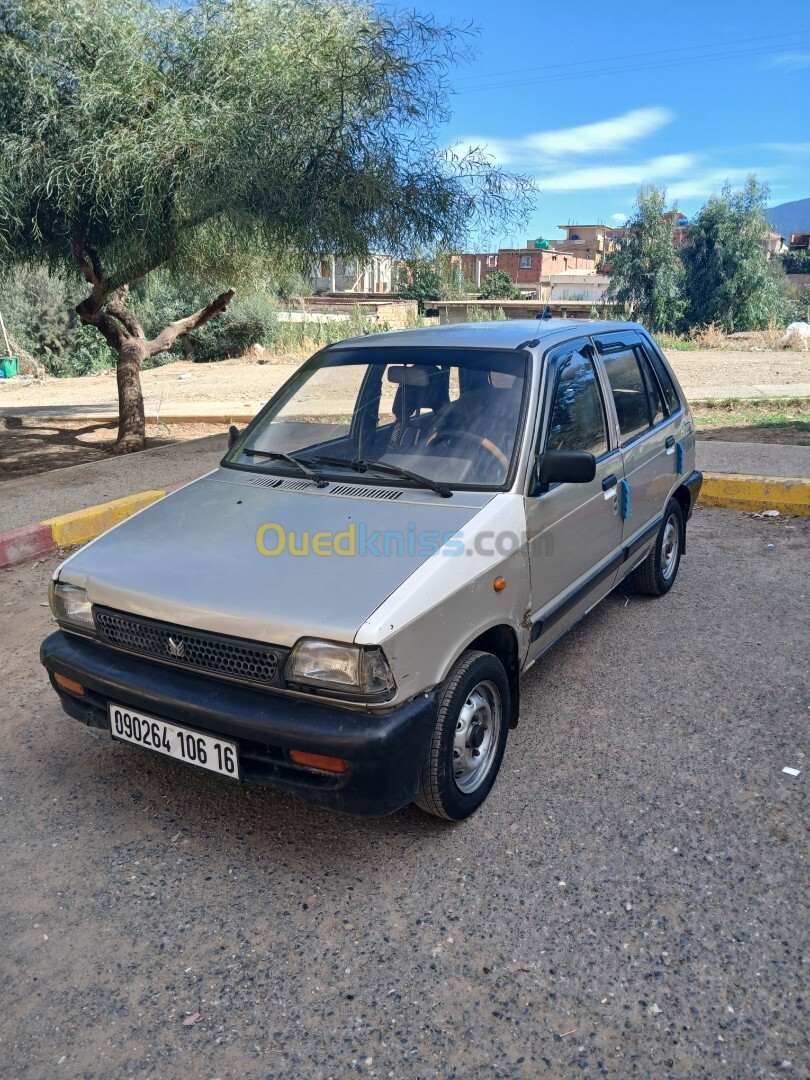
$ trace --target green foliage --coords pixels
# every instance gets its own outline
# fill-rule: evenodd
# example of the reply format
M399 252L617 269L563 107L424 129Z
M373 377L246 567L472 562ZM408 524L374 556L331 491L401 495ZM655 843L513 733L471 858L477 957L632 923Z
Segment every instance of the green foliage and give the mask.
M482 299L488 300L499 299L504 300L521 299L522 295L512 282L507 273L501 270L497 270L486 275L482 283L480 292Z
M506 321L506 316L503 308L499 307L492 309L485 308L475 305L471 305L467 310L467 321L475 323L494 321Z
M436 267L432 262L420 257L413 257L406 261L404 269L400 270L400 283L398 295L401 299L417 300L419 314L423 314L428 303L437 301L440 297L442 285L441 277Z
M781 256L782 267L787 274L810 274L810 251L797 251L787 252Z
M121 0L111 5L89 0L7 0L0 13L0 259L9 262L43 257L72 269L71 241L78 238L98 255L108 293L164 264L186 272L216 266L234 253L289 251L303 257L326 251L363 255L373 246L390 251L455 240L478 218L512 219L529 189L524 179L504 177L476 150L459 159L440 150L436 130L447 114L449 70L466 53L466 33L417 15L346 0L166 0Z
M682 253L685 270L685 301L684 325L688 327L715 325L729 333L766 328L785 319L786 305L778 277L781 268L765 257L764 242L770 230L765 211L769 191L762 185L751 175L742 190L734 191L726 184L720 196L713 196L702 209L691 227L689 244Z
M70 349L56 373L61 376L77 376L100 373L112 369L115 364L115 354L93 327L79 324L76 329L75 336Z
M629 230L610 257L613 273L606 297L623 305L629 317L640 320L653 332L669 331L677 324L681 310L681 267L674 244L674 224L663 216L666 210L666 189L646 185L639 190L633 214L628 222Z
M9 333L26 351L52 375L57 377L79 375L106 370L113 366L115 357L96 330L81 325L75 311L75 305L82 295L79 287L59 272L50 273L44 266L17 267L2 280L2 309Z

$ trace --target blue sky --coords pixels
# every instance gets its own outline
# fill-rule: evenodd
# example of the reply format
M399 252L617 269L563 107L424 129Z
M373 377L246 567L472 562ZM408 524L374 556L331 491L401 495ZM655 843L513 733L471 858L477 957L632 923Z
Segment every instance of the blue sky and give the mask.
M526 0L466 0L463 5L444 0L415 3L442 21L473 21L479 29L474 62L453 73L453 118L441 137L450 145L484 145L503 166L535 176L541 193L528 227L514 234L480 238L482 248L524 242L528 236L559 238L558 223L625 220L641 181L665 185L673 202L690 217L726 179L736 185L752 170L772 187L771 205L810 196L810 6L806 0L773 0L768 6L753 0L684 0L677 6L638 0L610 3L581 0L577 5Z

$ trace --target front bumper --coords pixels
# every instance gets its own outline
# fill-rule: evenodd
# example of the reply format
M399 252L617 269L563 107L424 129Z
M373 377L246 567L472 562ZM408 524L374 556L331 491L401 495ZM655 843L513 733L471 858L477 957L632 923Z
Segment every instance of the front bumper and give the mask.
M381 815L401 808L416 797L422 764L427 755L434 726L437 706L435 693L428 692L387 713L364 713L263 691L172 668L101 646L93 641L58 630L43 641L39 655L67 714L89 726L109 730L108 702L113 702L176 723L237 741L243 778L291 793L318 805L354 814ZM289 758L290 748L342 758L350 764L345 773L335 774L299 766ZM85 687L84 696L69 692L55 682L54 672L69 678Z

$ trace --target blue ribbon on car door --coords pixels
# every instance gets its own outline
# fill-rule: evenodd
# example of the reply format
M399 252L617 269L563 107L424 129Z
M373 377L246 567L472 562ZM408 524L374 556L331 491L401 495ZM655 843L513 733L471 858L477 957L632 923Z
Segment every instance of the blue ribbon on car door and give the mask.
M631 500L630 487L626 479L622 479L619 484L620 492L620 512L623 520L627 520L630 515L630 508Z

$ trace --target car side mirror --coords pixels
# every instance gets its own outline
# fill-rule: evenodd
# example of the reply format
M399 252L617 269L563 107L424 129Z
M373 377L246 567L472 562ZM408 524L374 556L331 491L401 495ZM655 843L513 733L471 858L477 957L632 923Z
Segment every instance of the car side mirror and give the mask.
M573 451L557 450L538 455L537 463L537 484L541 490L547 490L550 485L556 483L589 483L595 478L596 468L596 459L593 454L583 451Z
M236 425L230 425L228 432L228 449L230 450L234 445L238 439L241 433L239 429Z

